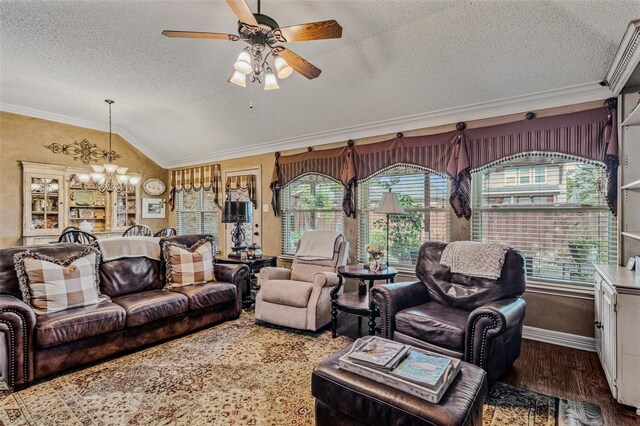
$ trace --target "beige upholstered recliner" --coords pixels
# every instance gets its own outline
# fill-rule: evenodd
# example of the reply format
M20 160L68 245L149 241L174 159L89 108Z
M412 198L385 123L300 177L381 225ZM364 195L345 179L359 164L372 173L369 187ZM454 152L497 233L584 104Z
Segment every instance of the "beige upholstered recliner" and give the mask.
M330 292L340 282L336 272L336 268L346 264L348 255L349 245L343 235L339 235L334 244L333 258L329 260L304 260L295 255L291 270L284 268L267 267L260 270L261 287L256 297L255 312L255 319L274 324L298 329L317 330L331 321L331 303Z

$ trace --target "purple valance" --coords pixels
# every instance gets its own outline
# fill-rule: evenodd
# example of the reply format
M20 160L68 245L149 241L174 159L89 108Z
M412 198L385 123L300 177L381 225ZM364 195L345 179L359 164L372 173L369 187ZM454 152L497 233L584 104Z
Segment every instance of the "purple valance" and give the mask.
M615 102L608 102L608 106L578 112L465 130L463 125L456 131L417 137L399 137L376 143L355 146L351 141L347 147L313 151L277 158L271 185L273 196L272 202L276 216L280 210L279 199L281 188L299 176L310 173L322 174L341 182L344 186L343 209L348 216L355 217L357 209L354 200L355 189L358 182L397 164L411 165L448 175L452 180L450 203L457 216L471 219L471 179L472 173L503 159L524 153L563 154L601 163L606 167L608 175L607 202L613 214L617 214L617 183L618 151Z

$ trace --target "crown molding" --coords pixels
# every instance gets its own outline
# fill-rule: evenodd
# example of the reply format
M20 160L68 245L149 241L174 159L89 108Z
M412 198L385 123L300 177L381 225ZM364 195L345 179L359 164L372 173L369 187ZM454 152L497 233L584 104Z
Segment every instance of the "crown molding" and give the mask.
M96 122L54 113L5 102L0 103L0 104L0 111L4 111L17 114L46 120L75 126L85 128L107 132L109 131L108 125L104 123ZM126 129L117 126L113 126L111 131L124 139L130 144L163 168L168 168L164 159L156 152L147 145L131 134Z
M609 84L614 95L618 95L622 90L634 71L636 67L640 62L640 20L630 21L614 57L614 59L608 72L606 78L607 83Z
M606 99L612 96L610 88L601 86L598 81L574 86L458 107L374 122L295 137L276 140L244 147L218 151L196 156L175 159L165 162L168 169L249 156L302 148L353 139L358 139L405 131L421 129L459 122L490 118L512 114L570 105Z

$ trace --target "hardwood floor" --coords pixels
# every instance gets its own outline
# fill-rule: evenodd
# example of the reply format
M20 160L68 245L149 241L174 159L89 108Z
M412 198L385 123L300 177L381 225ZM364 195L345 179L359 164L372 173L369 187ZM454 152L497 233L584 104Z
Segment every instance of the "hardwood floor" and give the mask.
M620 404L614 400L610 391L602 368L596 353L588 352L530 340L523 340L521 354L511 370L500 379L501 382L564 398L591 402L600 405L607 425L614 426L640 425L640 416L635 415L635 409ZM340 313L338 319L338 334L354 338L358 337L356 316ZM363 321L362 333L367 334L366 321Z

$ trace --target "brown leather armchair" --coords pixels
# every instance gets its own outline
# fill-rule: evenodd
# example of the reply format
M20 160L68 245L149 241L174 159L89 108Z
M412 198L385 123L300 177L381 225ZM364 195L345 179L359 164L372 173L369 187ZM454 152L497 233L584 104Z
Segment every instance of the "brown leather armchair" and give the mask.
M421 247L416 269L416 276L421 281L378 285L372 288L371 295L380 312L382 333L384 337L464 360L479 366L486 370L490 384L504 373L519 356L525 312L525 302L520 296L526 288L525 260L521 252L514 249L508 249L500 278L496 280L466 276L449 272L449 268L440 265L440 258L447 243L427 242Z

